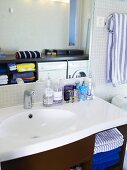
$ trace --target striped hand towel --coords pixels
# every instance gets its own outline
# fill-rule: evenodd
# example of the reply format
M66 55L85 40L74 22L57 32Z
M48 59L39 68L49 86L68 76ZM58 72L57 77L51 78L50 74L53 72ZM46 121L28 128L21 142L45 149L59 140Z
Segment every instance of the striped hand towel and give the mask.
M115 86L121 84L127 83L127 14L118 13L113 13L110 18L109 16L108 23L108 32L107 51L107 63L106 78L107 82L113 82L111 83Z
M123 136L117 128L114 128L103 132L101 132L96 135L95 142L94 154L98 153L103 152L109 151L117 148L123 145L123 140L124 142Z
M36 58L40 58L41 57L41 53L38 51L20 51L16 52L16 58L19 59L25 59Z

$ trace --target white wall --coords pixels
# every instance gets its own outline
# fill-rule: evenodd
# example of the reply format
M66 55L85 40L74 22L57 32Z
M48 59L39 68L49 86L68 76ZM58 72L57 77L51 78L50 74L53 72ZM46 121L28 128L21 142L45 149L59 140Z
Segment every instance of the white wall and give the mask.
M118 94L122 94L127 95L127 85L121 85L117 87L113 87L112 84L107 84L106 81L106 54L107 36L107 31L106 27L100 28L96 27L96 22L97 16L102 16L106 18L112 13L115 12L127 13L127 2L119 0L95 0L94 20L93 33L92 45L91 58L91 68L95 84L95 90L97 95L107 100L109 100L114 96Z
M68 45L68 25L69 13L68 15L69 10L68 3L65 3L53 2L49 0L1 0L0 3L0 47L4 51L14 52L18 50L37 50L42 51L42 49L49 48L66 48ZM9 8L13 8L14 12L13 13L9 13Z

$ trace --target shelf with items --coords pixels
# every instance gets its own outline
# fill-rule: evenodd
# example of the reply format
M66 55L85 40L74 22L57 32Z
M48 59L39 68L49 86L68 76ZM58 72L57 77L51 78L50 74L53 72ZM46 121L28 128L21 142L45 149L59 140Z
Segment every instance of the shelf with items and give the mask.
M0 58L0 65L6 65L7 68L8 68L7 66L10 63L14 63L18 64L25 63L35 63L36 69L34 72L35 78L35 80L33 82L38 80L38 63L53 62L70 61L85 60L89 60L89 55L83 54L85 55L78 55L72 56L74 55L70 56L68 55L52 56L47 56L43 55L39 58L33 58L21 59L17 59L16 60L15 55L9 55L3 58ZM11 84L10 82L11 76L13 73L14 72L10 73L12 72L8 69L7 73L7 74L9 78L9 83L6 84Z
M69 61L84 60L89 60L89 55L85 54L83 55L77 55L73 56L72 54L72 56L64 55L60 56L62 55L54 56L49 56L43 55L39 58L23 59L16 59L14 55L8 55L8 56L4 58L0 58L0 63L5 63L16 62L20 63L31 62L50 62L57 61L55 62L62 61Z
M4 85L17 84L16 78L21 78L24 82L25 83L29 83L34 82L38 80L37 65L37 63L35 62L21 62L23 63L16 61L15 62L1 63L0 64L0 84L1 86ZM22 66L30 65L31 63L32 67L32 68L25 68L19 67L17 70L17 66L24 65Z
M23 83L28 83L35 82L37 79L36 63L30 62L32 63L8 63L8 67L9 73L8 71L9 77L9 84L16 84L17 82L17 80L15 79L20 78L25 82Z

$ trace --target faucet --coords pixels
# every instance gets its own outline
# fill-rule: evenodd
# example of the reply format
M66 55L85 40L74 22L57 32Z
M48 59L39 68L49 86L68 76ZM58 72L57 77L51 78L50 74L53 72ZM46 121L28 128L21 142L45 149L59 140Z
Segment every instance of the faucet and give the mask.
M27 109L31 109L33 104L32 103L32 97L35 93L35 91L31 89L27 90L25 90L24 93L24 108Z

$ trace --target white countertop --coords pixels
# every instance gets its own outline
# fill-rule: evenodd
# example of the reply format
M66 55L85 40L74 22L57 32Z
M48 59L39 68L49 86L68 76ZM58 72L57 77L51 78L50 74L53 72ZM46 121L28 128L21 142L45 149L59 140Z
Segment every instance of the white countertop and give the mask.
M122 125L127 124L127 112L126 112L111 104L101 99L96 97L94 100L82 102L78 102L60 105L58 106L52 106L51 109L62 109L70 111L75 113L77 117L77 121L75 122L74 123L73 128L54 136L54 135L51 136L47 138L46 137L42 139L41 138L28 141L24 142L20 142L15 139L13 141L11 140L6 140L0 136L0 162L17 158L37 153L42 152L62 146L79 140L84 138L101 131ZM0 109L0 123L10 116L21 113L22 112L30 112L33 110L39 109L43 109L43 108L42 104L36 104L32 109L28 110L24 109L23 106L19 106Z

